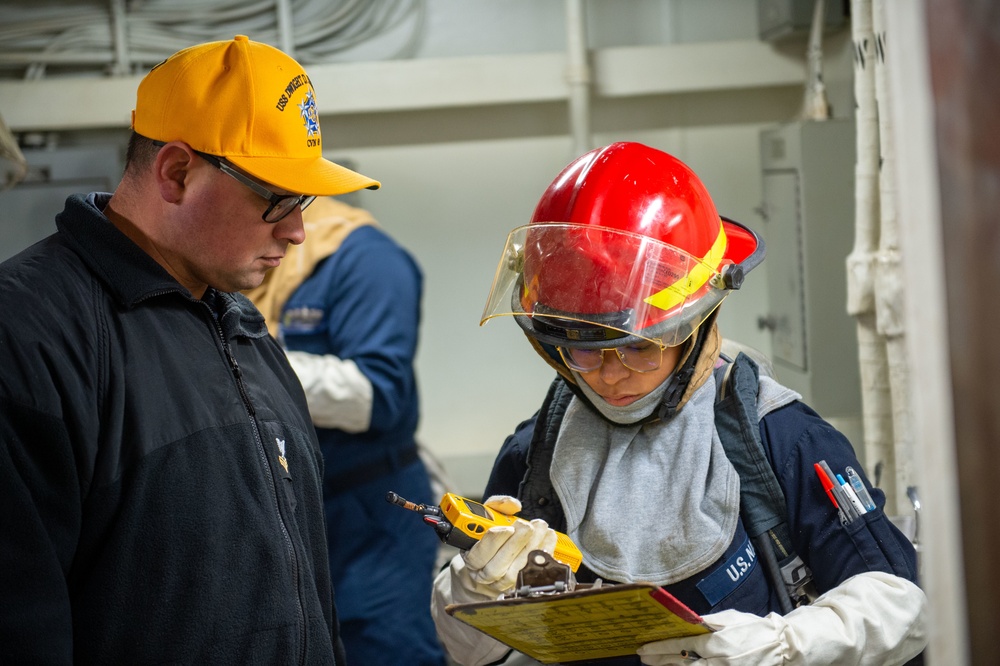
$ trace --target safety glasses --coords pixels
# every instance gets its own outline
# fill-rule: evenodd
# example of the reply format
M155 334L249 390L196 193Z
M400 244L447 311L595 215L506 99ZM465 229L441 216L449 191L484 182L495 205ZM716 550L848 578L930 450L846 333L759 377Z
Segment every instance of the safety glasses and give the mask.
M630 370L640 373L652 372L660 367L662 360L662 354L666 346L648 342L643 342L630 345L600 349L587 349L564 347L557 348L565 364L571 369L585 373L594 371L602 367L606 352L612 352L616 354L623 365Z
M269 206L262 215L263 220L270 223L276 223L292 212L297 206L304 210L315 200L316 196L304 195L279 195L249 178L218 157L210 154L194 151L201 157L218 169L244 185L269 202Z

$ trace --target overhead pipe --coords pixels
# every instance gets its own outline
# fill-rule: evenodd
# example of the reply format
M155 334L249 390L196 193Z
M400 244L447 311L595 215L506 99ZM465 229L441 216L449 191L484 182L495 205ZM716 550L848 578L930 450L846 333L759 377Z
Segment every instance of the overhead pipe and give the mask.
M569 123L572 142L572 158L582 155L592 149L592 140L590 124L590 97L591 73L588 61L586 31L583 11L582 0L565 0L565 8L567 32L567 61L566 78L569 89Z

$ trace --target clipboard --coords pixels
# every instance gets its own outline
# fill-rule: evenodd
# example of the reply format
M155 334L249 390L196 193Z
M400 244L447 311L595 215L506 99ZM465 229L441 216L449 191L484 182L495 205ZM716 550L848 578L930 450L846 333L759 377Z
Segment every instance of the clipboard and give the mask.
M700 617L667 591L653 584L634 583L606 586L557 594L450 605L445 609L448 614L544 664L550 664L635 654L639 646L658 640L707 633L713 630Z

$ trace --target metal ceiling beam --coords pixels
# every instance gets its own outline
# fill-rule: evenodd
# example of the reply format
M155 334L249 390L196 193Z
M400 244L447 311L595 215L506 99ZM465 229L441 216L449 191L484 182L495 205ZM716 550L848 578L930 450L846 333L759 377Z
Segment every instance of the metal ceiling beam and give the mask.
M306 67L317 91L320 115L415 110L505 104L524 104L568 100L570 92L566 79L567 58L565 52L387 61L341 64L313 65ZM597 96L618 97L758 88L802 84L805 79L805 62L780 53L766 43L748 40L724 42L612 48L594 51L594 91ZM120 77L67 77L27 81L0 80L0 113L12 131L53 131L128 127L140 76Z

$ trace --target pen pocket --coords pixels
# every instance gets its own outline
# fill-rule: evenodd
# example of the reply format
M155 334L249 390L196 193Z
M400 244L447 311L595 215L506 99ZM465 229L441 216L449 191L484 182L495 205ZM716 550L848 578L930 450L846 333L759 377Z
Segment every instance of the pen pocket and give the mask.
M915 573L906 552L900 543L897 533L881 509L877 509L868 512L844 527L860 555L870 570L890 572L903 578L914 579Z

